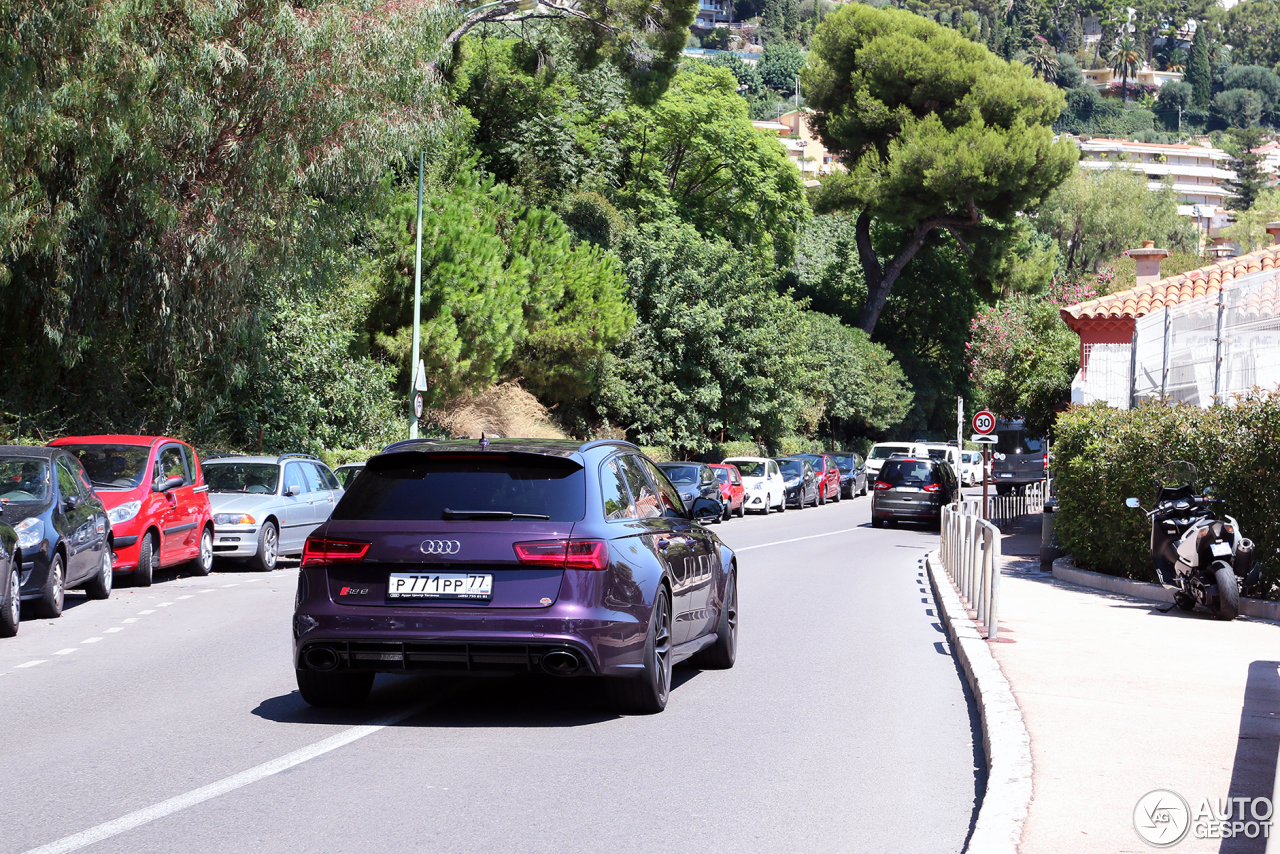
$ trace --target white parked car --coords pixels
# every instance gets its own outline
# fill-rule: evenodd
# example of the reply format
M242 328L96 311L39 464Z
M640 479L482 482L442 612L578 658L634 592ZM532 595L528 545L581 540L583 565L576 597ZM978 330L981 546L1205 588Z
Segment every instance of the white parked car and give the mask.
M883 442L873 446L865 461L866 479L869 484L873 484L885 461L895 454L905 454L913 457L928 458L928 452L924 444L917 442Z
M961 478L962 471L961 452L955 443L946 443L930 442L924 444L931 459L944 460L950 464L953 472L958 479L962 480L962 485L966 485Z
M982 455L980 451L962 451L960 455L961 462L960 475L963 486L969 486L979 485L983 482Z
M309 534L328 518L344 491L334 473L318 458L302 454L287 454L279 456L217 456L204 458L202 469L213 514L215 556L248 560L253 568L263 571L273 570L280 555L299 555Z
M757 511L767 514L775 507L780 511L786 511L786 489L783 477L776 460L758 457L726 458L722 463L736 466L741 473L744 489L744 509L752 511Z

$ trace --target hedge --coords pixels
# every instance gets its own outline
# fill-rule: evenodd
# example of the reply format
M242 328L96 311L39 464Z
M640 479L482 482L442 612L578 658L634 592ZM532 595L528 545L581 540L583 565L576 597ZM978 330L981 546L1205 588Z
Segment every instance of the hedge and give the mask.
M1079 565L1102 573L1155 582L1149 551L1150 527L1143 513L1122 506L1127 497L1136 497L1149 509L1156 494L1155 478L1164 465L1175 460L1188 460L1199 468L1202 487L1209 487L1215 497L1226 500L1215 512L1236 517L1245 535L1255 542L1263 580L1246 594L1263 598L1280 598L1280 393L1257 393L1237 399L1233 405L1204 409L1147 403L1134 410L1117 410L1102 404L1072 408L1058 417L1053 448L1055 489L1060 504L1055 528L1062 546L1074 555Z

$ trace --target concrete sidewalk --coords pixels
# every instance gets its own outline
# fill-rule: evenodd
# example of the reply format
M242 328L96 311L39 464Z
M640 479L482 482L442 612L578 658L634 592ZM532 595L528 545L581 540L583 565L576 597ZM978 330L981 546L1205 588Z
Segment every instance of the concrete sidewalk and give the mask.
M1194 815L1205 798L1272 796L1280 738L1280 624L1242 618L1232 623L1216 622L1207 612L1183 613L1167 604L1149 602L1063 583L1040 571L1038 557L1040 516L1036 515L1004 537L1005 564L999 599L1000 642L989 644L1021 707L1031 740L1034 794L1019 850L1025 854L1053 854L1151 851L1134 829L1133 812L1140 797L1156 788L1170 789L1184 796ZM1197 839L1193 832L1170 850L1184 852L1264 852L1266 839Z

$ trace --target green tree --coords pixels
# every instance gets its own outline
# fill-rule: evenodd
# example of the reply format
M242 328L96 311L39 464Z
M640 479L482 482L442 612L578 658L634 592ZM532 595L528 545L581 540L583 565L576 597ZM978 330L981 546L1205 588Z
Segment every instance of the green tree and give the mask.
M632 211L641 223L674 218L691 223L703 234L726 237L734 245L763 257L789 260L795 228L808 212L800 176L776 138L751 126L746 104L736 93L736 79L726 70L698 62L679 72L662 98L651 107L633 106L625 116L626 135L612 196L619 208Z
M1280 65L1280 0L1245 0L1229 9L1222 24L1224 40L1232 46L1234 61L1246 65L1257 65L1274 68Z
M760 75L766 85L779 92L786 93L794 92L797 80L805 61L805 54L795 45L783 43L766 46L758 66Z
M1234 65L1225 72L1223 83L1224 90L1247 89L1256 93L1260 101L1262 120L1274 126L1280 124L1280 76L1261 66Z
M1054 79L1058 70L1058 56L1043 37L1037 35L1030 46L1026 49L1025 62L1031 68L1034 75L1044 80Z
M1205 109L1209 107L1212 90L1212 70L1210 60L1210 53L1206 26L1202 22L1197 27L1191 43L1188 64L1184 79L1192 86L1192 104L1199 109Z
M1143 56L1137 44L1131 37L1126 35L1118 43L1108 56L1108 60L1113 71L1122 77L1122 102L1127 100L1128 91L1127 86L1129 77L1133 75L1142 66Z
M764 80L758 67L747 63L734 53L723 53L715 56L709 61L709 65L728 69L734 76L738 84L738 91L746 98L750 100L764 94Z
M1110 169L1094 170L1079 168L1039 206L1035 219L1037 229L1057 240L1067 271L1095 272L1100 264L1126 250L1139 247L1143 240L1150 239L1166 249L1195 249L1197 237L1193 226L1177 213L1178 195L1167 185L1157 192L1150 191L1144 174L1118 166Z
M1280 188L1272 187L1260 190L1250 208L1236 211L1233 216L1233 223L1222 231L1223 236L1240 247L1242 252L1250 252L1272 245L1272 238L1264 229L1268 223L1280 221Z
M1256 125L1261 117L1263 100L1255 90L1239 88L1217 93L1212 100L1213 112L1232 129L1241 129Z
M1227 182L1226 186L1235 196L1232 206L1235 210L1247 211L1253 208L1261 192L1267 186L1269 175L1264 171L1265 155L1255 152L1264 142L1263 132L1256 124L1231 130L1231 143L1229 150L1234 159L1235 179Z
M936 228L959 233L976 228L987 218L1005 222L1036 203L1067 177L1079 151L1070 140L1054 141L1051 125L1063 109L1063 98L1055 86L1033 79L1025 65L1005 63L955 32L906 12L850 4L829 16L815 34L813 49L803 75L811 105L818 109L811 122L827 147L843 156L850 172L825 181L817 203L821 209L856 211L859 253L869 292L858 326L873 331L896 279ZM900 229L904 239L883 266L871 239L872 218Z

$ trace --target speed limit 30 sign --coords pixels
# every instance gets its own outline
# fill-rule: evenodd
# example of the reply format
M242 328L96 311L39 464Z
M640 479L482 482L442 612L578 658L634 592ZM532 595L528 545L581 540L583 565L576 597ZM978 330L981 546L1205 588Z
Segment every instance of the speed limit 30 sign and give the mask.
M996 424L996 418L989 410L982 410L975 414L972 421L972 425L975 433L983 435L989 435L995 430Z

